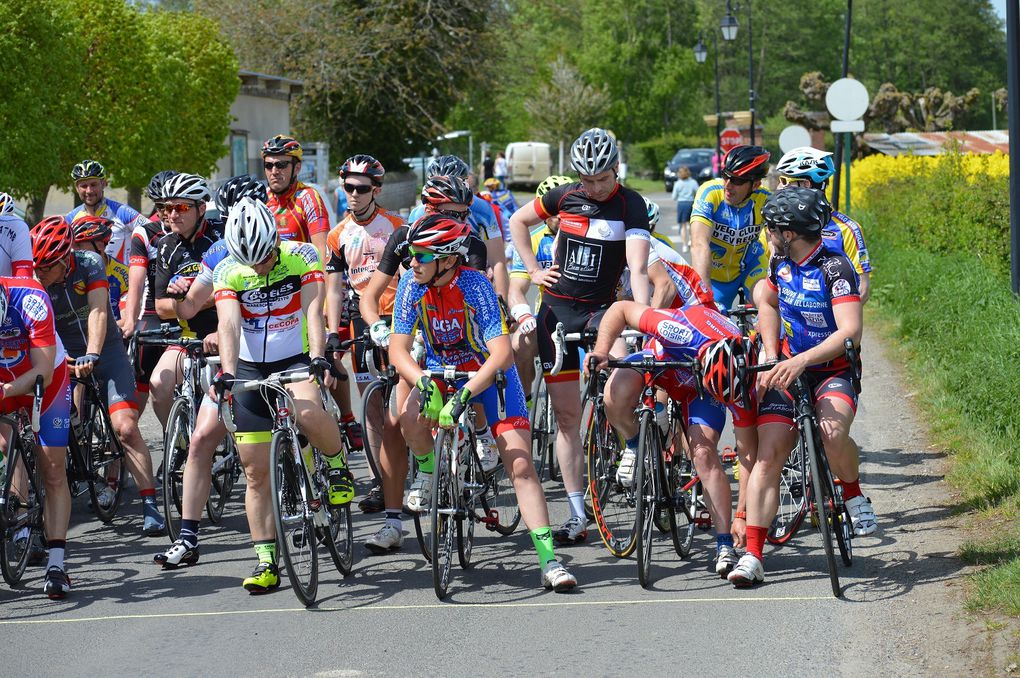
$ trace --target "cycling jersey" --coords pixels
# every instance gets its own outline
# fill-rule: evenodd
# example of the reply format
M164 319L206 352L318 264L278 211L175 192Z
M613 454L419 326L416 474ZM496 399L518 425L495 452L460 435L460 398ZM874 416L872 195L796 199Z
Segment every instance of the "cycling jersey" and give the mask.
M439 369L445 366L454 366L462 370L478 370L489 356L487 342L498 336L508 334L506 318L493 288L484 273L461 265L448 285L437 287L416 283L411 271L406 271L400 280L395 298L392 331L397 334L413 335L419 329L424 337L426 368Z
M155 280L155 275L158 259L157 242L167 233L161 222L146 220L136 226L131 236L129 268L140 267L147 269L146 286L143 292L142 316L156 316L154 300Z
M300 182L296 183L283 194L270 193L266 204L275 216L279 235L282 240L295 240L301 242L310 242L312 235L328 232L330 228L328 212L322 199L315 189Z
M405 225L394 231L390 236L379 260L377 269L388 276L395 276L402 265L405 269L410 267L410 257L407 240L409 227ZM468 240L467 266L478 270L485 271L487 264L487 251L485 245L476 237L472 236Z
M503 213L504 217L508 220L518 208L515 200L511 192L505 189L498 189L489 192L494 202L499 206Z
M541 269L549 269L553 263L553 247L556 235L543 223L530 232L532 250ZM510 277L530 279L530 276L519 253L514 249L510 267Z
M496 238L502 239L502 232L492 205L485 200L476 198L470 203L468 221L474 235L483 241L487 241ZM418 204L410 213L408 217L408 223L412 225L425 214L425 208L423 204Z
M777 291L784 338L788 339L791 356L808 350L821 343L837 329L832 307L840 303L860 301L856 274L849 260L843 255L831 251L821 241L801 262L795 262L787 257L774 256L770 263L767 285Z
M88 318L90 311L88 293L99 289L108 290L109 286L103 261L99 253L76 250L68 260L68 267L63 282L57 282L45 288L53 307L55 327L69 355L76 358L86 354L88 340ZM112 313L108 313L104 341L101 351L105 356L108 349L118 346L123 350L123 342Z
M33 261L29 228L27 224L20 218L14 215L0 216L0 276L27 277L33 277Z
M710 243L711 257L711 281L725 283L744 279L757 264L757 257L747 257L749 246L758 241L763 223L761 211L770 193L762 188L756 189L740 206L732 206L724 200L723 179L715 179L702 184L696 195L692 214L691 222L702 223L712 228Z
M126 296L128 288L129 268L114 258L108 258L106 262L106 272L109 285L109 289L111 308L115 320L121 320L121 305Z
M229 255L214 269L214 291L216 300L233 299L239 303L241 316L239 359L249 362L273 362L308 353L307 326L301 300L301 291L306 285L323 283L324 278L322 266L314 246L307 243L285 241L280 244L278 261L266 276L261 276Z
M700 304L713 305L713 296L709 288L694 269L685 263L677 263L663 259L661 262L677 293L670 308L678 308L689 305Z
M207 286L212 287L214 283L214 271L217 265L229 256L225 240L221 239L213 244L205 253L202 257L200 269L195 282L203 284Z
M626 240L649 240L650 233L646 206L642 197L635 191L618 185L605 201L597 202L588 197L579 182L554 188L533 203L535 210L543 220L559 215L560 219L558 241L554 256L561 275L557 281L546 288L545 292L551 296L593 304L603 304L613 301L626 261Z
M342 273L353 295L351 301L356 304L360 293L368 283L373 273L377 269L387 243L394 231L405 225L402 218L378 207L366 222L358 222L351 212L338 226L330 231L327 241L327 260L325 268L326 273ZM379 300L379 312L382 316L391 314L396 287L395 281L391 281Z
M39 441L42 446L66 447L70 425L70 392L65 352L55 329L53 309L45 292L38 282L29 278L0 277L0 292L8 295L8 308L6 316L0 320L0 382L9 383L32 369L31 349L55 346L54 371L50 383L44 390L40 422ZM0 405L0 413L10 413L32 405L32 395L4 398Z
M157 262L154 280L154 295L155 299L170 298L167 289L173 279L179 277L196 279L200 271L202 257L214 244L222 239L221 233L213 230L211 223L203 221L198 227L190 240L172 232L162 237L157 244ZM180 324L184 330L184 336L203 338L217 329L217 321L215 308L202 309L189 320L179 320Z
M113 233L106 250L107 255L127 265L131 254L130 239L135 229L149 220L128 205L104 197L99 204L95 215L111 220L113 224ZM72 226L79 220L89 215L83 204L73 209L65 216L65 220Z
M858 274L868 273L872 271L869 252L865 244L863 233L859 223L840 212L833 212L832 219L822 231L822 238L826 247L832 251L844 254L850 261Z
M650 267L655 263L661 260L683 264L684 260L675 250L671 241L667 236L657 233L651 233L649 253L647 266ZM633 299L633 294L630 279L630 271L628 265L622 274L617 298L624 299Z

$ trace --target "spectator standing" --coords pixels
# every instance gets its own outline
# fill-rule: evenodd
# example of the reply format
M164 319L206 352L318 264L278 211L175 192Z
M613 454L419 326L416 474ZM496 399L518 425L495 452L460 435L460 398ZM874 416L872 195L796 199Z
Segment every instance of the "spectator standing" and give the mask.
M689 252L690 240L689 227L695 196L699 186L698 182L691 175L689 167L681 166L678 171L678 177L673 187L672 197L676 202L678 227L681 244L681 252Z
M491 151L486 150L484 156L482 165L483 169L483 182L494 177L494 161L491 154Z
M500 188L506 189L506 179L508 172L508 167L505 155L502 151L497 153L493 168L494 176L500 183Z

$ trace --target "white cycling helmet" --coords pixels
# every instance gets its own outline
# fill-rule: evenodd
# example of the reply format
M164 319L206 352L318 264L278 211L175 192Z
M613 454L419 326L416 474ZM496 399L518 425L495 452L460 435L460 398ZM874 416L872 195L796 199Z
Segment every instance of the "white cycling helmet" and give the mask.
M658 204L650 200L646 197L643 197L646 204L648 220L651 232L654 232L660 220L660 208Z
M276 222L272 213L265 204L246 195L231 207L226 221L224 238L228 252L240 263L249 266L253 266L266 260L277 246L278 236Z
M197 175L182 173L167 179L163 185L161 195L161 200L178 199L184 199L204 203L212 199L207 181L202 177Z
M599 174L615 167L619 159L619 152L615 141L606 130L599 128L592 128L581 134L573 143L571 147L570 160L572 168L582 175L591 176Z
M816 185L823 184L835 173L835 166L832 153L819 150L812 147L798 147L784 154L777 165L776 171L781 176L807 179Z
M15 214L15 205L13 197L4 192L0 192L0 216L9 216ZM2 316L0 316L0 321L2 321Z

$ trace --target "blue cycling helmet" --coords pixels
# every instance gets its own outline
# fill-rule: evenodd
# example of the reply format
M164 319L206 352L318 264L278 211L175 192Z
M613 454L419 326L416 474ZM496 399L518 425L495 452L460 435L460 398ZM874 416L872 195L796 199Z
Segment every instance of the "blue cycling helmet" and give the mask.
M660 219L660 208L658 204L643 196L646 205L650 231L654 233Z
M823 185L835 172L833 154L810 147L800 147L792 150L783 155L776 168L777 173L782 176L807 179L815 185Z

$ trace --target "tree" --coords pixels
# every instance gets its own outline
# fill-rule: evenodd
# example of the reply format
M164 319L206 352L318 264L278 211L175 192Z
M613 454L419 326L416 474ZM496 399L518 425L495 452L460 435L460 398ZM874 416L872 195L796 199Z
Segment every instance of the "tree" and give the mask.
M576 69L561 56L551 66L551 78L547 85L540 90L543 95L525 102L524 107L531 116L536 137L553 142L570 141L581 131L600 123L611 103L605 87L595 87L585 82Z
M40 0L32 3L0 3L0 70L4 75L3 95L0 99L0 119L4 119L3 142L0 146L0 189L30 202L29 217L33 222L41 219L49 186L68 183L70 166L84 154L84 140L74 118L83 84L85 69L81 57L85 48L60 0Z

